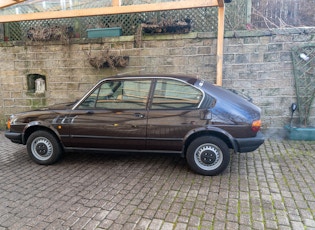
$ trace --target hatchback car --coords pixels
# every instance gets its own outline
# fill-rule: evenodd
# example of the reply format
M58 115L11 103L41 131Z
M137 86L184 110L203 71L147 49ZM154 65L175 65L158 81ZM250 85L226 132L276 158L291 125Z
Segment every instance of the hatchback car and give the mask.
M133 151L177 153L186 158L188 164L193 171L205 175L215 175L222 172L228 165L230 161L230 152L247 152L254 151L264 142L264 138L260 131L261 121L259 108L243 98L229 91L200 79L188 76L157 76L146 75L142 76L117 76L104 79L99 82L77 102L54 106L33 111L16 114L11 116L8 122L8 129L4 135L13 142L26 145L28 153L37 164L53 164L60 158L63 152L76 151Z

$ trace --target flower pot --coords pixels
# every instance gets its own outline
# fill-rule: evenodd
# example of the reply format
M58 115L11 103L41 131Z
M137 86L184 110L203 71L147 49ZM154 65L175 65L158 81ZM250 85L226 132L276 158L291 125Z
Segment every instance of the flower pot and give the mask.
M291 140L299 140L314 141L315 139L315 127L292 127L288 125L286 125L285 128L287 131L287 138Z
M87 32L88 38L94 38L111 37L120 36L122 35L122 31L121 27L113 27L111 28L104 28L88 29Z

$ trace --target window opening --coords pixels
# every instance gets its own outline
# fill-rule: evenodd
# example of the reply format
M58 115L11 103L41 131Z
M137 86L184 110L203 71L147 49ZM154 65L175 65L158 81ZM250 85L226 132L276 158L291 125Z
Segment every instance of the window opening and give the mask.
M46 89L46 78L44 75L36 74L28 74L27 77L27 86L28 92L37 94L41 94L45 93Z

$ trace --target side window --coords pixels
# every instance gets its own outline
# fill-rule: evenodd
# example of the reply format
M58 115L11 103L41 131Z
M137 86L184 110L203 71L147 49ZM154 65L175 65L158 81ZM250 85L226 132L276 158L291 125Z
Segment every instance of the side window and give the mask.
M86 108L87 105L89 108L102 109L145 109L146 107L149 92L151 83L151 80L114 80L110 81L105 82L89 96L86 100L82 102L79 108Z
M152 109L196 109L199 104L202 98L202 92L192 86L182 82L174 80L164 79L162 80L158 80L156 86L153 98L152 105Z
M88 97L82 102L81 103L78 107L78 109L93 109L95 108L95 104L100 88L98 88L92 92L89 97Z

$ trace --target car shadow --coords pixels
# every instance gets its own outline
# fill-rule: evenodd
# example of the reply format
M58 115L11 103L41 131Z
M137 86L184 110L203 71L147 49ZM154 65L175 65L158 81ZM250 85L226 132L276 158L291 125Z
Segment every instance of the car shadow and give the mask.
M138 152L87 152L69 152L64 154L62 158L57 164L62 165L76 165L80 164L85 166L89 166L94 165L107 167L112 169L116 167L121 168L146 168L150 167L155 168L178 168L185 171L189 170L187 165L185 159L178 154L168 153Z

